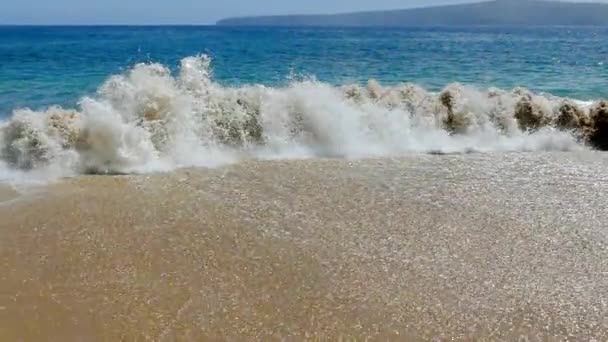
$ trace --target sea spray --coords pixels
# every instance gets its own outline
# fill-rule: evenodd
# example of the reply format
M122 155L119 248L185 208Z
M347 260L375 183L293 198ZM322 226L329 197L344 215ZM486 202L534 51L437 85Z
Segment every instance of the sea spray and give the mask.
M479 89L458 84L448 85L441 93L432 93L415 84L384 86L372 80L366 85L351 84L338 87L312 80L293 81L281 88L250 85L239 87L226 87L212 80L210 59L205 56L183 58L178 75L173 75L167 67L159 64L138 64L124 74L110 77L93 96L82 98L77 109L65 109L55 106L40 112L24 109L15 110L12 116L0 124L0 164L4 170L1 174L10 174L7 170L42 173L51 169L55 175L86 173L124 173L166 170L186 166L214 166L249 158L304 158L327 157L356 158L380 156L396 156L408 153L449 153L507 151L565 151L583 149L590 143L605 149L606 103L587 104L568 99L532 93L520 88L508 91L497 89Z

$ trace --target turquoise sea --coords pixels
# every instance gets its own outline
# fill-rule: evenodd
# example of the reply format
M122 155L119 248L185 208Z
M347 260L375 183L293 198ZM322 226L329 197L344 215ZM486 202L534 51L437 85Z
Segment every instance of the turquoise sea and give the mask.
M526 152L535 151L577 151L591 148L608 149L608 104L599 100L608 97L608 28L519 28L497 27L381 29L175 27L0 27L0 181L33 174L44 178L84 173L119 173L150 172L190 166L215 166L251 159L396 157L414 153Z
M205 53L213 58L213 77L222 84L233 85L256 83L275 86L286 83L291 75L315 76L319 81L340 84L376 79L385 83L412 82L431 89L439 89L452 82L488 87L511 88L521 85L535 91L583 99L594 99L608 96L608 28L499 28L485 27L463 28L363 29L304 28L300 29L265 28L226 28L211 27L0 27L0 115L9 115L14 108L26 106L36 108L56 104L73 106L81 96L93 93L104 80L141 62L159 62L175 70L182 58Z

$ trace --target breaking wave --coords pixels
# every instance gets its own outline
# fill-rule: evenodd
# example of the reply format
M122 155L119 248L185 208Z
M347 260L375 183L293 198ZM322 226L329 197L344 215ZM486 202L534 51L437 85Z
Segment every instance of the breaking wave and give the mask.
M454 153L500 151L566 151L596 147L603 148L608 106L605 102L587 103L546 95L535 94L523 89L507 91L496 89L481 90L456 84L449 85L440 93L431 93L413 83L384 87L371 79L366 86L354 85L335 86L309 79L294 81L282 88L254 85L238 87L224 87L212 79L209 57L198 56L182 59L179 74L173 75L167 67L159 64L139 64L124 74L110 77L93 96L81 99L77 109L51 107L44 111L17 108L10 118L0 123L0 178L13 177L18 174L33 174L61 176L84 173L128 173L167 170L187 166L215 166L247 159L337 157L348 158L403 155L409 153Z

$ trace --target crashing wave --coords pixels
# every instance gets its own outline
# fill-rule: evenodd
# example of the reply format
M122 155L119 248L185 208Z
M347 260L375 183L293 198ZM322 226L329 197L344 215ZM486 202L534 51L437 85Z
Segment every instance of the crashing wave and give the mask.
M452 83L439 93L432 93L415 84L403 84L385 87L372 80L365 86L355 84L338 87L312 80L294 81L282 89L255 85L239 87L225 87L212 80L209 57L199 56L182 59L179 75L174 76L167 67L157 64L138 64L125 74L110 77L94 96L82 98L78 110L53 107L41 112L24 109L15 110L12 116L0 124L0 167L19 170L61 169L68 173L123 173L165 170L183 166L213 166L246 158L323 157L340 157L351 158L401 155L407 153L446 153L496 151L576 150L592 147L608 150L608 102L584 103L564 98L535 94L520 88L509 91L494 89L481 90Z

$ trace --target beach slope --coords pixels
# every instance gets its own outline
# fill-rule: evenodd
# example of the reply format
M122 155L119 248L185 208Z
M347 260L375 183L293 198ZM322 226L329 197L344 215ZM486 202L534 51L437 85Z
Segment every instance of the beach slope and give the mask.
M422 340L433 338L515 340L525 335L530 341L560 338L605 340L608 336L608 232L608 179L605 173L608 157L598 152L530 153L415 156L397 159L272 161L243 163L214 169L187 169L165 174L118 176L83 176L48 185L0 207L0 340L148 340L252 339L365 337Z

